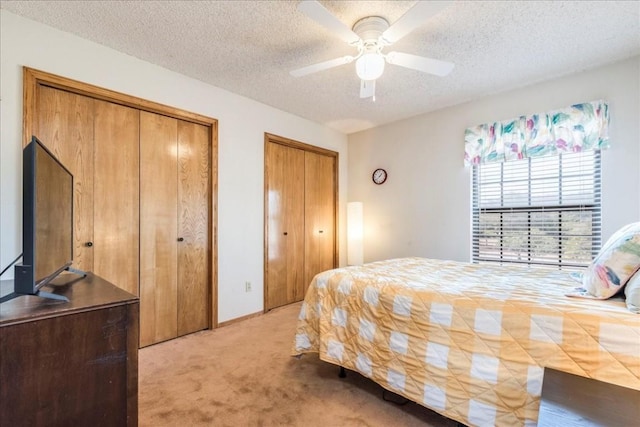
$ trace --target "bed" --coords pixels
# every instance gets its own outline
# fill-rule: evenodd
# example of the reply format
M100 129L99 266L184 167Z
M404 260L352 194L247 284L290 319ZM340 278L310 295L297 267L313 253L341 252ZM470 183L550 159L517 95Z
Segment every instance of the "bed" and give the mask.
M387 389L456 421L472 426L536 425L545 367L640 390L640 315L630 313L622 299L597 300L566 297L576 284L567 272L492 265L483 265L419 258L401 258L330 270L317 275L310 284L298 318L293 354L318 353L320 359L360 373Z

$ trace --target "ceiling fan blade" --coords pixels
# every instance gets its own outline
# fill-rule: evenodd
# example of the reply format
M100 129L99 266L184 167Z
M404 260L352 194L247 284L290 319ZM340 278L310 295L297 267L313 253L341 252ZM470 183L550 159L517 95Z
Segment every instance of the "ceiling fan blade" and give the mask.
M387 42L392 43L396 42L422 24L431 17L435 15L453 3L453 1L419 1L395 22L381 35Z
M298 5L298 10L300 11L319 24L330 30L347 43L351 44L359 41L359 36L332 14L323 6L318 1L312 0L303 0Z
M360 97L360 98L364 98L375 97L375 80L361 80Z
M290 71L290 74L295 77L299 77L342 65L347 64L353 61L354 57L352 56L346 56L318 63Z
M396 65L443 77L442 76L448 75L453 69L455 65L450 62L438 60L410 54L398 52L390 52L386 55L386 59L389 64Z

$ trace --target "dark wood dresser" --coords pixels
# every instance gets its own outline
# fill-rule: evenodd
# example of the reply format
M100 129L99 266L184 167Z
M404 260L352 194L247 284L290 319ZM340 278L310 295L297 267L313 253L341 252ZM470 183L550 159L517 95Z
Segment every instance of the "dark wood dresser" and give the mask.
M58 277L43 290L66 296L70 302L59 301L31 296L21 296L0 305L0 426L136 426L138 417L138 339L139 307L138 298L90 273L84 278L69 274ZM0 288L0 297L13 291L13 283L5 280Z

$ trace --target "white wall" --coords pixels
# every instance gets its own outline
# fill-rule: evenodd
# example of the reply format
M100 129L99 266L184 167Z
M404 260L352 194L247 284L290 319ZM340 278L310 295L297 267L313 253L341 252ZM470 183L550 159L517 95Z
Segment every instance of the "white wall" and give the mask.
M470 259L470 170L463 166L464 132L467 126L560 108L577 103L600 99L608 100L611 117L610 135L611 147L602 154L603 238L607 238L620 226L640 219L640 56L615 64L492 96L355 134L349 135L349 173L348 200L364 202L365 232L365 261L404 256L422 256L466 261ZM389 174L388 182L379 187L371 182L371 172L378 167L386 168Z
M21 198L22 66L27 66L218 119L219 128L218 259L218 302L220 322L261 311L263 307L263 155L264 131L340 152L340 224L344 225L347 175L347 136L309 121L137 59L97 44L20 17L4 10L0 12L0 269L8 264L21 250ZM253 292L246 293L243 288L246 281L252 281ZM346 246L340 244L341 265L346 257ZM11 278L12 270L1 278ZM339 233L344 236L344 226Z

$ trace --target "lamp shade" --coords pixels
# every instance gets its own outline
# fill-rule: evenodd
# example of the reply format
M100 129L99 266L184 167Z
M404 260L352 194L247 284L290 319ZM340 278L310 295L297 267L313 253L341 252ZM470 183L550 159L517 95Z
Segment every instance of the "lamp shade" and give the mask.
M378 79L383 73L385 65L385 61L383 56L377 53L366 53L356 60L356 72L359 78L366 81Z
M349 202L347 205L347 265L359 265L363 264L363 206L362 202Z

